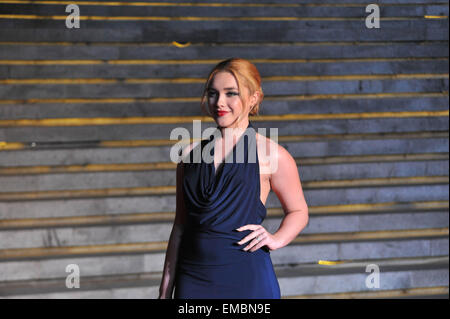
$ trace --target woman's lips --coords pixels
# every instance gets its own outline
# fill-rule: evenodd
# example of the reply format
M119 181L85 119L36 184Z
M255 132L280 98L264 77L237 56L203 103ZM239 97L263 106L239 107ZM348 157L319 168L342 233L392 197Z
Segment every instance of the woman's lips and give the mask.
M217 111L217 113L219 117L222 116L226 115L226 114L230 112L224 111Z

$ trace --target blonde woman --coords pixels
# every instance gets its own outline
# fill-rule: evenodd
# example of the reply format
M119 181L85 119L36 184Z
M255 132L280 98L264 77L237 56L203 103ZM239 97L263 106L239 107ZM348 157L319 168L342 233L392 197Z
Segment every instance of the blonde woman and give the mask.
M173 290L175 298L213 298L217 299L248 298L281 299L280 287L271 261L270 252L288 245L304 228L308 221L308 209L303 193L295 160L285 149L270 139L257 133L248 117L257 114L263 97L259 72L253 64L243 59L233 58L223 61L215 66L207 79L202 99L202 109L212 117L217 125L217 132L212 139L190 144L183 152L183 160L177 165L176 214L167 249L159 298L172 298ZM272 234L261 225L266 215L265 203L271 188L278 197L285 213L278 230ZM193 160L193 153L197 150L204 151L206 146L213 160L208 163L202 159L199 163ZM239 162L237 153L240 149L245 161Z

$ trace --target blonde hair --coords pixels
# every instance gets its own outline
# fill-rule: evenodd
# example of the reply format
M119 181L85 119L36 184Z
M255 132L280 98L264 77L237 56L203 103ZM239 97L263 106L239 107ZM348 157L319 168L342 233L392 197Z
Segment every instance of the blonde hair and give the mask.
M235 78L237 82L241 100L244 103L242 99L241 88L246 87L249 91L250 96L259 91L259 96L258 101L250 108L249 116L258 115L261 101L262 102L264 95L261 86L261 78L256 66L247 60L239 58L230 58L219 63L213 68L209 75L205 85L201 100L201 107L204 112L210 116L213 115L209 112L209 108L204 108L207 101L208 90L215 75L220 72L225 71L231 73Z

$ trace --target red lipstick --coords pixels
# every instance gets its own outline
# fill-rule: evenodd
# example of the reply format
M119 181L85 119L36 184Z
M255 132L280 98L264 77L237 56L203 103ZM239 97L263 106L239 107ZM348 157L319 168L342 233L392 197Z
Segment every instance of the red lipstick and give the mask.
M220 117L225 115L230 112L224 111L217 111L218 116Z

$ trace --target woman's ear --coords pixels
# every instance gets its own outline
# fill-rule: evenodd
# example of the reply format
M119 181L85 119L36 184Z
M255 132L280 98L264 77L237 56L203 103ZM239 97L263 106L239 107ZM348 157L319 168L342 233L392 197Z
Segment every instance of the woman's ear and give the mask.
M260 93L259 91L255 91L250 97L250 106L253 107L254 107L257 102L258 102L260 97Z

